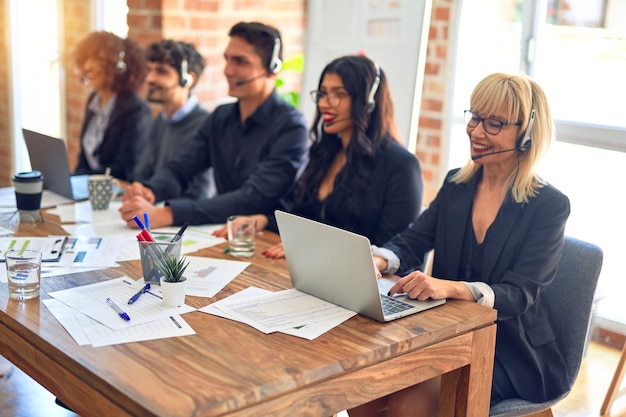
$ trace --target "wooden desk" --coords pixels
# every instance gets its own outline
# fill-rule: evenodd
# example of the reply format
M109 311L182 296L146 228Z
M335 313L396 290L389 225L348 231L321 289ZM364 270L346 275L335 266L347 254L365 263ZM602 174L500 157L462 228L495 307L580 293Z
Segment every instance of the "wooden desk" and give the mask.
M488 416L495 338L495 311L470 302L451 301L441 306L385 325L359 315L312 341L278 333L266 335L246 325L195 311L183 316L198 334L190 336L102 347L78 346L38 298L24 302L9 300L6 284L0 287L0 353L83 416L327 416L442 374L441 416ZM268 260L259 253L278 240L275 235L266 233L258 237L258 247L250 266L213 299L187 297L187 303L198 308L252 285L272 290L290 288L285 260ZM95 282L124 275L134 278L141 276L139 261L132 261L111 269L43 279L41 299L48 298L47 292ZM46 224L33 229L19 230L22 235L61 233L53 217L46 215ZM199 251L201 255L224 258L223 245Z

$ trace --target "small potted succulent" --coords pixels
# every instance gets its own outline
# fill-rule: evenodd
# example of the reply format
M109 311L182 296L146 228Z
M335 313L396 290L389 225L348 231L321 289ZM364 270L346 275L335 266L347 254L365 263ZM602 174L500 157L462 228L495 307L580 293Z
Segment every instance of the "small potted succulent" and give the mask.
M183 305L185 301L185 295L187 284L187 279L183 275L189 264L184 256L179 259L173 254L165 252L159 264L157 264L157 268L161 274L160 282L163 299L163 302L166 306L175 307Z

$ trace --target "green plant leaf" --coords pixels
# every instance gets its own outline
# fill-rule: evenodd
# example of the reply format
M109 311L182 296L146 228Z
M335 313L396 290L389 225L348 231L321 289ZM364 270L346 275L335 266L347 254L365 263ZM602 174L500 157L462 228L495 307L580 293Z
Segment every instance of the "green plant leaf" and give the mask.
M161 260L161 263L156 265L164 280L170 282L177 282L181 281L184 273L190 262L186 260L184 256L179 259L172 254L165 252Z

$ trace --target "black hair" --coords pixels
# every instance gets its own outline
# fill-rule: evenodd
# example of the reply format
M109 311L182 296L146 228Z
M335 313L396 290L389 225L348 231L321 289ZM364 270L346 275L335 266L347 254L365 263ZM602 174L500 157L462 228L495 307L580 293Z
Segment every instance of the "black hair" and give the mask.
M325 67L320 77L318 88L320 88L325 75L331 73L339 76L351 99L351 110L350 117L353 123L352 137L346 151L347 163L335 179L335 188L343 188L348 197L348 206L354 219L356 219L363 199L365 190L370 181L371 171L377 153L383 148L390 145L394 141L399 141L395 124L393 106L385 73L369 58L362 56L344 56L334 60ZM320 186L335 156L342 146L340 139L334 134L328 134L321 127L321 115L318 108L310 132L310 137L313 142L309 152L309 161L304 171L299 184L299 199L295 204L303 204L317 198ZM368 97L378 72L380 83L374 95L374 109L368 112Z
M170 39L156 42L149 45L146 51L146 57L149 62L155 62L164 63L176 69L180 77L182 77L181 68L183 59L187 59L187 72L196 74L196 82L200 77L206 65L204 58L200 55L192 44L180 41L175 41Z
M259 55L264 66L270 73L270 64L277 38L279 40L280 46L277 57L282 61L282 41L280 32L274 27L258 22L239 22L231 28L228 35L231 37L236 36L244 39L253 46L255 52Z

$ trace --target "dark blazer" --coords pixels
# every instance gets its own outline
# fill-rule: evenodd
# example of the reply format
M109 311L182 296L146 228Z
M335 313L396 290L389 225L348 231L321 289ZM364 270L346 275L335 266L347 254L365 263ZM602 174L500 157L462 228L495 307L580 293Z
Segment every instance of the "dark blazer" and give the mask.
M508 374L514 387L523 399L542 402L556 397L567 389L567 369L556 342L547 304L541 293L554 279L561 254L565 226L570 210L569 199L551 185L544 185L527 204L518 204L508 195L483 243L482 281L488 284L495 293L495 307L498 311L496 356ZM465 278L457 276L464 265L459 265L462 258L463 238L471 218L473 200L480 171L468 183L456 184L449 181L452 171L429 208L417 219L411 227L395 237L384 246L399 256L401 263L399 274L419 264L426 252L434 247L433 277L461 281Z
M352 184L347 181L336 180L332 191L324 201L319 201L311 189L307 194L309 201L299 202L299 193L303 192L302 185L299 181L286 198L281 201L281 210L287 211L368 237L372 244L381 245L397 233L405 229L419 214L422 208L423 182L421 167L417 158L401 145L391 139L388 145L379 148L374 158L367 188L361 191L364 195L362 203L355 214L348 203L351 196L357 192ZM267 213L269 222L268 229L278 232L273 213Z
M147 103L136 94L119 92L117 96L102 142L96 152L103 170L95 170L90 167L85 156L83 144L83 137L87 126L93 114L87 106L81 130L81 150L74 174L90 174L103 173L106 167L111 167L111 174L115 177L129 182L133 181L133 174L137 153L136 146L147 131L152 118L151 111ZM96 93L94 91L88 99L88 104Z

